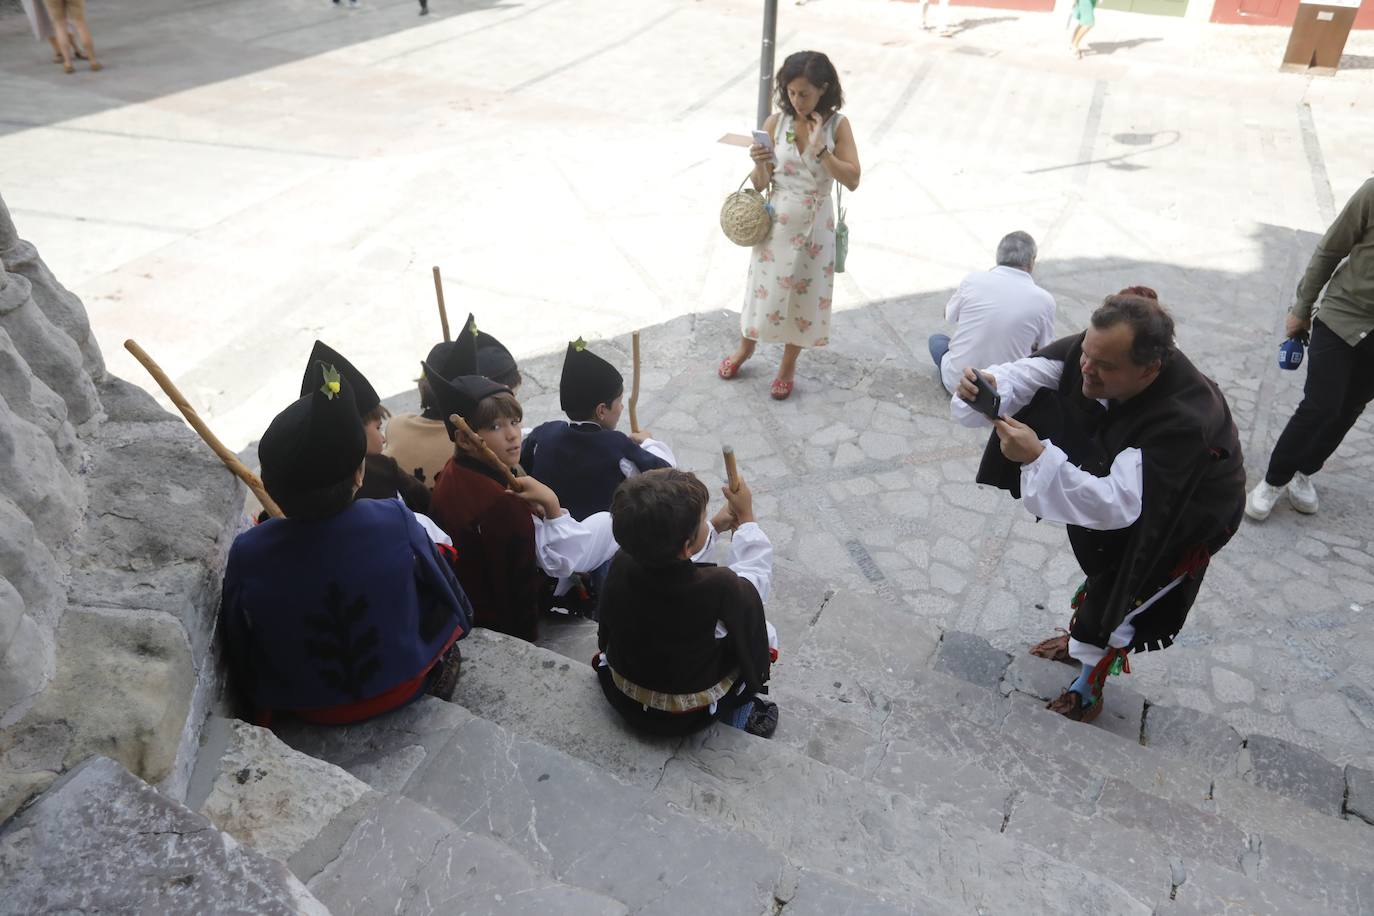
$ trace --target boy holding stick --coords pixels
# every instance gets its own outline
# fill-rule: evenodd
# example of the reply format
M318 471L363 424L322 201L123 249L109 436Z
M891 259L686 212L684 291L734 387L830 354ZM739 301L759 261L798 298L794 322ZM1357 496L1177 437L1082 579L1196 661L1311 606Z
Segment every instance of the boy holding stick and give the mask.
M560 382L560 404L569 419L546 422L531 432L520 454L520 465L546 482L577 520L608 509L614 492L622 481L642 472L674 466L675 458L666 444L651 438L647 431L634 431L627 435L616 429L622 413L624 386L622 375L616 368L587 349L581 338L568 344Z
M684 735L720 721L763 737L771 737L779 722L777 705L762 699L775 655L776 631L766 622L763 608L771 587L773 547L754 519L751 490L735 476L722 491L727 503L708 521L708 490L693 474L672 468L648 471L624 482L615 493L611 510L614 534L621 548L613 560L600 602L599 652L592 662L607 700L633 727L655 735ZM702 561L717 532L734 531L726 568Z
M548 605L550 589L556 601L570 590L575 574L595 572L606 565L616 549L607 513L576 521L563 508L553 490L531 477L513 477L512 470L520 457L523 409L509 389L471 372L448 379L435 367L426 366L426 375L452 437L451 458L439 476L431 502L431 515L453 540L458 553L457 574L474 605L476 624L531 641L537 637L539 611Z
M291 713L312 722L334 725L360 721L404 705L425 693L451 696L460 659L455 643L471 629L471 607L458 581L415 516L397 500L354 500L364 474L367 438L348 380L332 365L317 361L308 374L312 389L274 419L258 445L263 484L286 518L271 518L236 537L225 570L222 616L230 665L258 723L269 726L274 713Z
M438 476L452 455L453 447L442 413L423 370L424 365L434 367L444 378L453 378L469 372L486 377L517 393L522 381L517 364L509 350L493 336L477 330L473 317L470 313L457 341L436 343L422 363L422 372L418 382L421 410L420 414L398 414L390 419L384 453L396 460L401 469L413 475L432 491Z

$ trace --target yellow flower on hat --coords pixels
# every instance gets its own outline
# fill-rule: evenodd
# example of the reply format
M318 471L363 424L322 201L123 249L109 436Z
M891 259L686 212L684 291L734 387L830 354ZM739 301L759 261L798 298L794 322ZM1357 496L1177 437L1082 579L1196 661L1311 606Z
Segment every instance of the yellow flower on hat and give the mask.
M341 392L341 380L339 372L333 366L326 364L322 364L324 382L320 390L325 396L331 400Z
M575 341L571 343L575 351L580 352L584 351L586 349L587 345L584 339L580 337Z

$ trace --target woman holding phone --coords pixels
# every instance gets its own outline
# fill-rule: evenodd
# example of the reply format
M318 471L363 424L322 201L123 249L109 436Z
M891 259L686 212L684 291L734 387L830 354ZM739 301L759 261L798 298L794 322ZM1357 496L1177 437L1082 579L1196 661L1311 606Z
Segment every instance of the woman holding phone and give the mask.
M834 283L836 218L831 189L836 180L852 191L859 186L860 166L851 125L839 111L844 99L837 72L826 54L805 50L787 56L776 78L779 111L769 116L763 127L772 147L757 142L749 148L754 164L751 180L756 191L772 185L773 228L768 238L753 248L741 322L742 335L737 351L722 360L717 372L722 379L732 379L753 354L758 341L784 343L784 353L770 392L774 399L785 400L793 391L796 362L803 349L827 345Z

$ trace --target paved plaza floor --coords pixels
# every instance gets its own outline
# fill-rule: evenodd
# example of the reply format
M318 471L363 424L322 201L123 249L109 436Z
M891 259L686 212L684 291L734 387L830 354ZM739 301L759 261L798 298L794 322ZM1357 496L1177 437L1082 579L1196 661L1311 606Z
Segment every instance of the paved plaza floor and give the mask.
M64 76L15 15L0 16L0 184L20 231L85 302L112 370L141 385L148 381L119 348L126 336L141 341L234 448L247 447L297 388L301 361L317 335L349 355L385 394L409 392L420 357L438 336L429 266L442 266L453 321L470 311L529 364L528 420L554 415L557 356L568 338L617 338L642 326L650 338L641 416L693 468L718 479L720 442L732 442L754 484L787 588L876 590L923 620L982 635L1011 652L1063 625L1078 573L1061 529L1034 521L1012 500L971 483L983 437L953 425L924 349L953 287L967 271L988 267L1001 234L1025 228L1041 242L1040 282L1056 296L1060 332L1080 330L1100 297L1128 284L1152 285L1178 318L1180 346L1223 386L1240 427L1252 484L1300 391L1303 373L1279 373L1274 352L1283 314L1317 235L1371 169L1374 36L1353 35L1344 71L1331 78L1276 73L1287 30L1215 26L1103 11L1087 59L1071 60L1061 17L955 8L952 39L921 34L917 6L880 0L820 0L781 9L779 50L826 49L840 66L865 175L849 206L850 270L839 279L831 347L803 356L796 395L783 405L766 398L774 347L730 385L713 375L735 332L748 258L715 225L720 200L748 171L744 151L716 141L753 126L760 4L743 0L435 0L426 19L409 0L335 9L325 0L107 0L90 13L105 71ZM1374 764L1374 487L1374 424L1366 417L1317 479L1324 508L1311 519L1282 508L1263 526L1249 523L1217 559L1178 647L1140 659L1128 684L1151 700L1224 715L1239 731L1293 739L1343 763Z

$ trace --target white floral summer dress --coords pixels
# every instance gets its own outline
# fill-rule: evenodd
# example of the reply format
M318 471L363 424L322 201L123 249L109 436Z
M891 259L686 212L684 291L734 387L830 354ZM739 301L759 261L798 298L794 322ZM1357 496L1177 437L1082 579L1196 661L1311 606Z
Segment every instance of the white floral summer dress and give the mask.
M804 157L797 149L792 117L784 114L779 116L774 143L779 161L774 171L771 201L774 212L773 229L768 238L753 248L742 316L742 333L745 338L766 342L791 344L806 348L828 345L834 282L835 246L835 217L831 196L832 178L815 156ZM834 113L824 126L827 138L832 138L843 114Z

